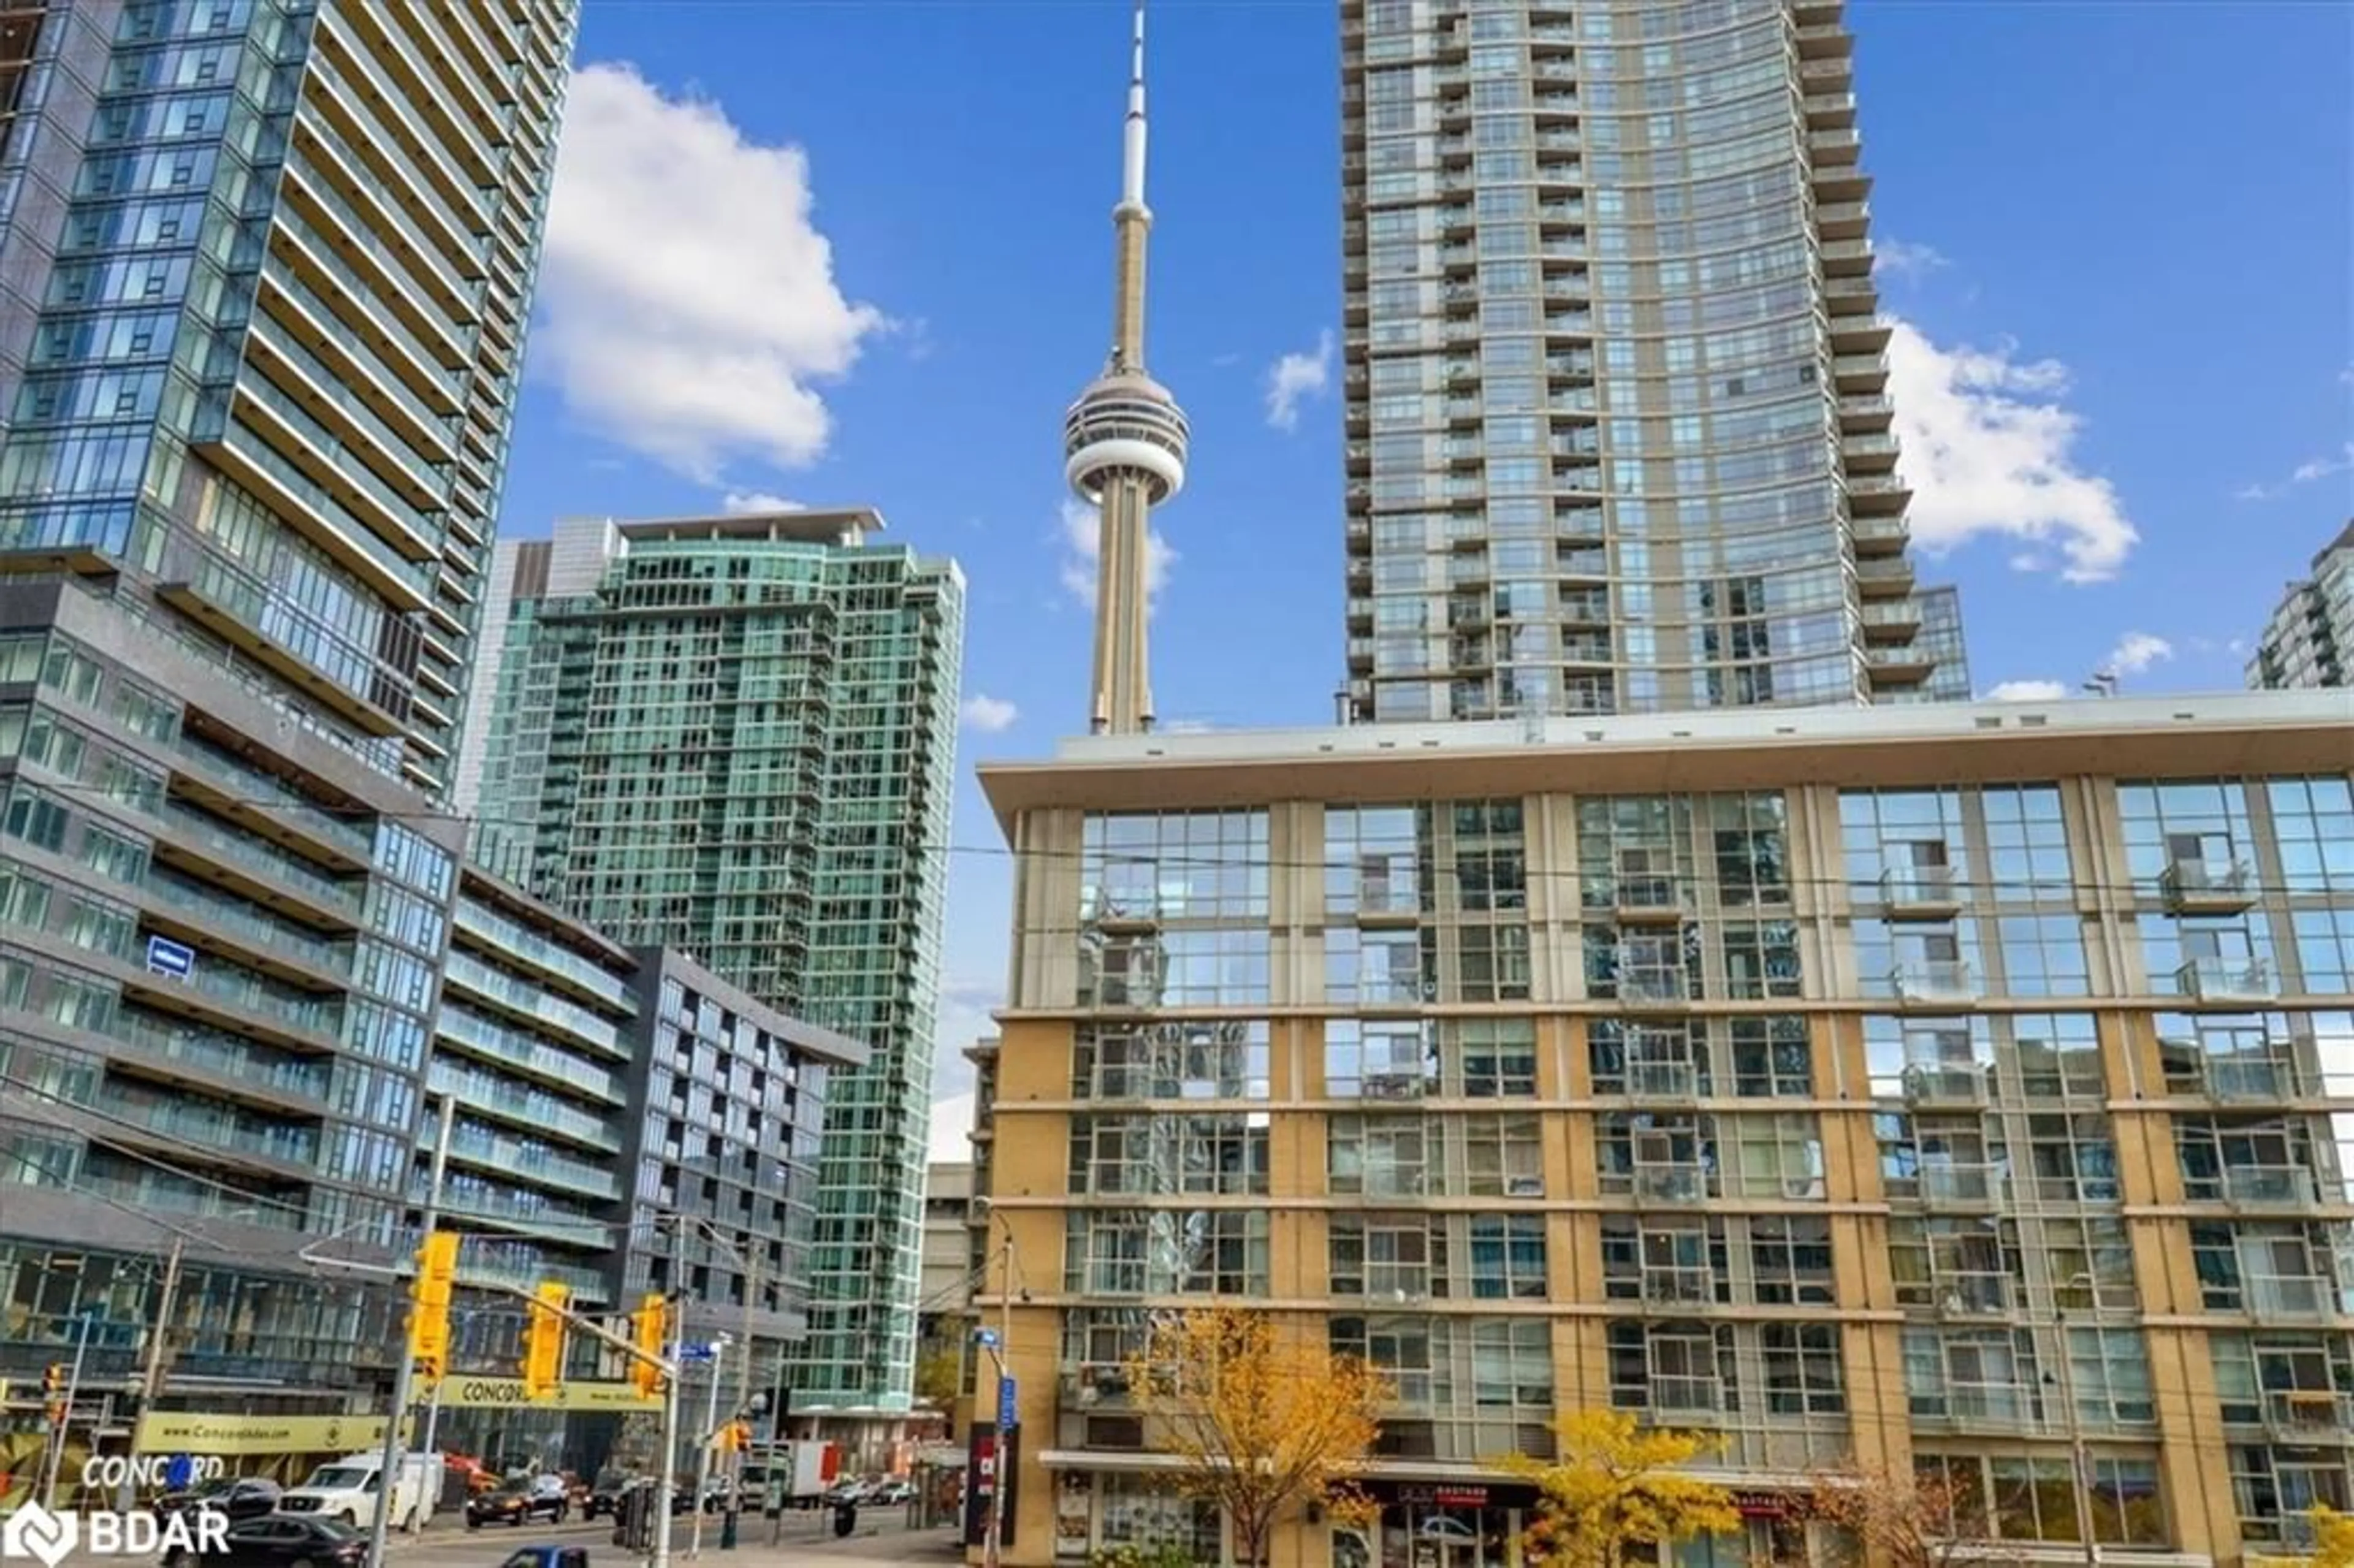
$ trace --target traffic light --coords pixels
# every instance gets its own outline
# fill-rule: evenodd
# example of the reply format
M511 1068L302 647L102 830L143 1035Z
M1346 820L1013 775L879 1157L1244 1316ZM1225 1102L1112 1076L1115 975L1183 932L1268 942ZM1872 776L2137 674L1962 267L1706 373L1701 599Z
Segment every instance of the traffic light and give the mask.
M71 1371L65 1363L49 1363L45 1370L43 1385L47 1404L47 1417L54 1425L62 1425L69 1418L70 1411L69 1397L71 1380Z
M567 1286L548 1280L538 1285L535 1299L529 1304L522 1372L525 1397L535 1400L552 1395L560 1386L567 1325L565 1312L569 1294Z
M670 1336L669 1304L663 1294L647 1294L632 1317L633 1344L641 1355L631 1360L629 1380L641 1396L652 1397L663 1393L663 1380L659 1367L642 1357L663 1358Z
M749 1446L750 1434L749 1424L739 1420L727 1423L719 1427L714 1436L714 1446L721 1454L733 1454L745 1451Z
M458 1234L436 1230L427 1235L417 1255L417 1272L412 1285L408 1344L419 1375L429 1386L442 1379L449 1348L449 1315L460 1242Z

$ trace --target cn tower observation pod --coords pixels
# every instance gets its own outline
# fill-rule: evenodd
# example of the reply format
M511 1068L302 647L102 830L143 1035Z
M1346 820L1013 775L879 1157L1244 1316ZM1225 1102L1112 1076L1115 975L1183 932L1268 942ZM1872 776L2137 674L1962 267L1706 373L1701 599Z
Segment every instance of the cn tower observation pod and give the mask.
M1170 391L1144 375L1111 373L1089 384L1071 408L1066 421L1066 479L1076 493L1090 503L1099 503L1109 479L1122 472L1139 473L1148 481L1150 503L1158 506L1182 489L1190 429Z

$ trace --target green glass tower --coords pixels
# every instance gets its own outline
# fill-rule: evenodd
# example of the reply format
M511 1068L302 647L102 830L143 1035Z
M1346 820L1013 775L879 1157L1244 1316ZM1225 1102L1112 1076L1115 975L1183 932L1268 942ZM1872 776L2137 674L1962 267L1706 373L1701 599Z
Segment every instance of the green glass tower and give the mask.
M476 858L623 941L675 945L762 1002L865 1044L871 1062L834 1078L822 1144L807 1338L787 1372L795 1414L858 1422L902 1414L910 1404L928 1119L961 654L963 581L954 563L868 542L881 517L858 509L631 523L567 519L551 539L499 546L472 700L492 719L471 733L457 770L460 810L476 817ZM715 1188L693 1169L701 1133L683 1117L673 1206L692 1214Z

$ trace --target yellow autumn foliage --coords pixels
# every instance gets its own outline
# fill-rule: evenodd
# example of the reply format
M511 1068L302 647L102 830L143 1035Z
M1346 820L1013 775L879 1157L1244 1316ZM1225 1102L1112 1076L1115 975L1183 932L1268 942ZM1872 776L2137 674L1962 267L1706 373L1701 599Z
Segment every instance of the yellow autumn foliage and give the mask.
M1725 1489L1680 1472L1705 1446L1701 1436L1668 1430L1646 1430L1627 1412L1597 1410L1572 1413L1555 1423L1556 1455L1550 1462L1519 1455L1503 1457L1499 1463L1533 1483L1540 1494L1537 1520L1524 1532L1525 1562L1532 1568L1619 1568L1630 1544L1672 1542L1700 1535L1739 1530L1742 1519Z

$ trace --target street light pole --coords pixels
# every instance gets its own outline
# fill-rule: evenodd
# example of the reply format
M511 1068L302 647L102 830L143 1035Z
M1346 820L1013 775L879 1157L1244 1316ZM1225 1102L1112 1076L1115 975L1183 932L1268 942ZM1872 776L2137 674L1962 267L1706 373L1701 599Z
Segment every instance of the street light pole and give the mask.
M722 1333L711 1347L705 1411L697 1457L694 1518L687 1557L699 1560L706 1510L705 1498L709 1489L712 1454L718 1424L720 1385L725 1363L724 1351L729 1337Z
M158 1304L150 1330L141 1377L137 1419L144 1419L160 1395L168 1333L175 1306L184 1259L185 1237L175 1236L170 1248L158 1294ZM127 1513L134 1508L136 1489L135 1477L126 1466L126 1475L118 1489L116 1510Z
M375 1568L385 1568L390 1526L407 1467L402 1425L413 1393L416 1368L409 1334L402 1332L378 1478L376 1504L370 1527L367 1562ZM446 1095L440 1097L440 1115L428 1192L421 1212L420 1236L429 1236L438 1224L455 1111L455 1097ZM424 1500L420 1496L417 1505L421 1512Z
M991 1490L983 1552L984 1568L999 1568L1004 1518L1004 1500L1011 1478L1007 1425L1002 1418L1010 1403L1008 1393L1012 1380L1009 1366L1013 1293L1014 1238L1010 1224L1006 1224L1000 1277L1000 1326L993 1353L998 1373L998 1403L993 1440L993 1478Z

